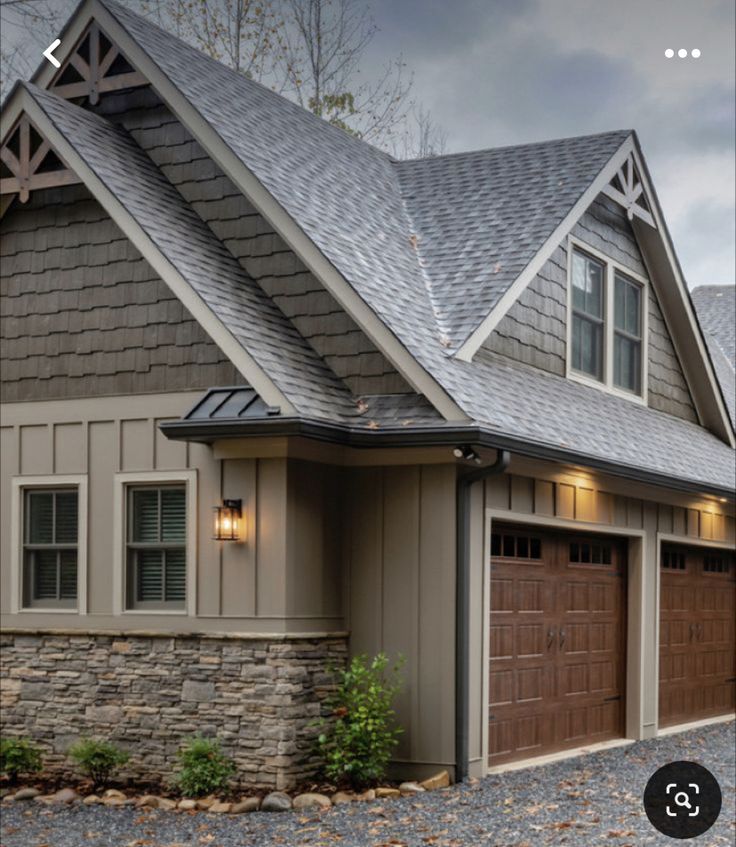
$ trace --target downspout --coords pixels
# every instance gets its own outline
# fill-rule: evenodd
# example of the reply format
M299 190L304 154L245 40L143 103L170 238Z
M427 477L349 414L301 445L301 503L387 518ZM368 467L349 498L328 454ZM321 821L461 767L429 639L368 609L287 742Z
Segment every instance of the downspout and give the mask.
M470 637L468 620L470 601L470 498L471 486L476 482L505 472L509 465L510 453L506 450L498 450L496 459L493 464L459 477L457 481L456 504L456 641L455 670L455 776L456 783L467 779L469 766L469 729L468 720L469 698L469 655Z

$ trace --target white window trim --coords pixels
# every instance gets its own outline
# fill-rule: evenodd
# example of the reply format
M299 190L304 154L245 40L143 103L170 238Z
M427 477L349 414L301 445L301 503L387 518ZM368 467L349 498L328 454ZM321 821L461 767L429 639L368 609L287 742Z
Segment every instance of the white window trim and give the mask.
M196 616L197 538L198 511L197 478L197 470L127 472L114 474L113 553L113 615L174 616ZM186 571L186 597L184 609L127 609L125 601L126 593L126 570L125 566L126 550L127 503L126 493L128 486L136 484L170 484L172 483L184 483L186 487L187 528L186 543L187 566Z
M12 477L11 502L11 536L12 564L10 576L10 605L12 614L66 614L83 615L87 613L87 568L88 512L87 475L44 475L42 476L16 476ZM28 489L37 488L57 488L66 486L77 488L78 496L77 584L77 602L75 607L57 607L25 606L23 602L23 581L22 577L23 563L24 492Z
M568 235L567 262L567 316L565 365L566 378L648 407L648 340L649 318L649 280L576 237ZM604 288L603 321L604 332L603 349L603 381L598 380L572 369L572 255L576 248L583 253L587 253L604 265ZM617 272L637 283L642 287L641 298L641 396L617 387L613 383L614 315L614 277Z

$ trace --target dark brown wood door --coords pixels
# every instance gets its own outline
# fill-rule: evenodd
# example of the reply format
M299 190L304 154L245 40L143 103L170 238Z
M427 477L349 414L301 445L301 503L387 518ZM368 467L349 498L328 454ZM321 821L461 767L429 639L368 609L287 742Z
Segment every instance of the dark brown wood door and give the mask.
M611 538L540 533L532 529L494 528L491 542L489 760L491 765L621 736L624 716L626 545Z
M675 546L663 546L661 557L660 610L659 726L667 726L732 712L736 706L736 567L733 554L727 551L697 549Z

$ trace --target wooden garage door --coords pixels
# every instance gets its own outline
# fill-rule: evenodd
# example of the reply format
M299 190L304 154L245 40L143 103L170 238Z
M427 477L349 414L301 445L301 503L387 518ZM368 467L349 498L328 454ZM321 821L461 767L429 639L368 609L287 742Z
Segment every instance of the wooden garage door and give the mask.
M733 553L711 549L663 546L661 555L659 721L661 727L731 712L736 708L736 569Z
M626 544L607 538L493 527L491 546L489 761L491 765L621 736L624 716Z

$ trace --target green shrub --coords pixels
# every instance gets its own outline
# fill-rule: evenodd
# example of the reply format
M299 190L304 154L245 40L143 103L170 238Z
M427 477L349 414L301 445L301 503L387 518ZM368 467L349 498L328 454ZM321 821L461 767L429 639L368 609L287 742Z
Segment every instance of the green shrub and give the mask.
M130 756L111 742L96 739L82 738L69 749L68 754L77 764L85 775L91 778L96 787L105 785L114 771L126 763Z
M332 710L333 720L319 722L321 731L317 739L317 751L324 763L323 768L326 777L339 784L347 782L358 788L381 780L403 729L395 726L395 713L391 703L402 686L400 671L403 661L402 657L389 669L389 659L384 653L380 653L371 659L364 655L354 656L347 668L337 670L337 689L327 701Z
M7 775L13 783L20 774L30 775L39 772L42 767L42 762L40 752L27 738L2 738L0 742L0 772Z
M176 782L183 795L187 797L200 797L226 788L229 777L235 772L235 765L221 750L219 742L215 739L206 739L196 735L178 751L177 755L181 768L180 772L176 778Z

